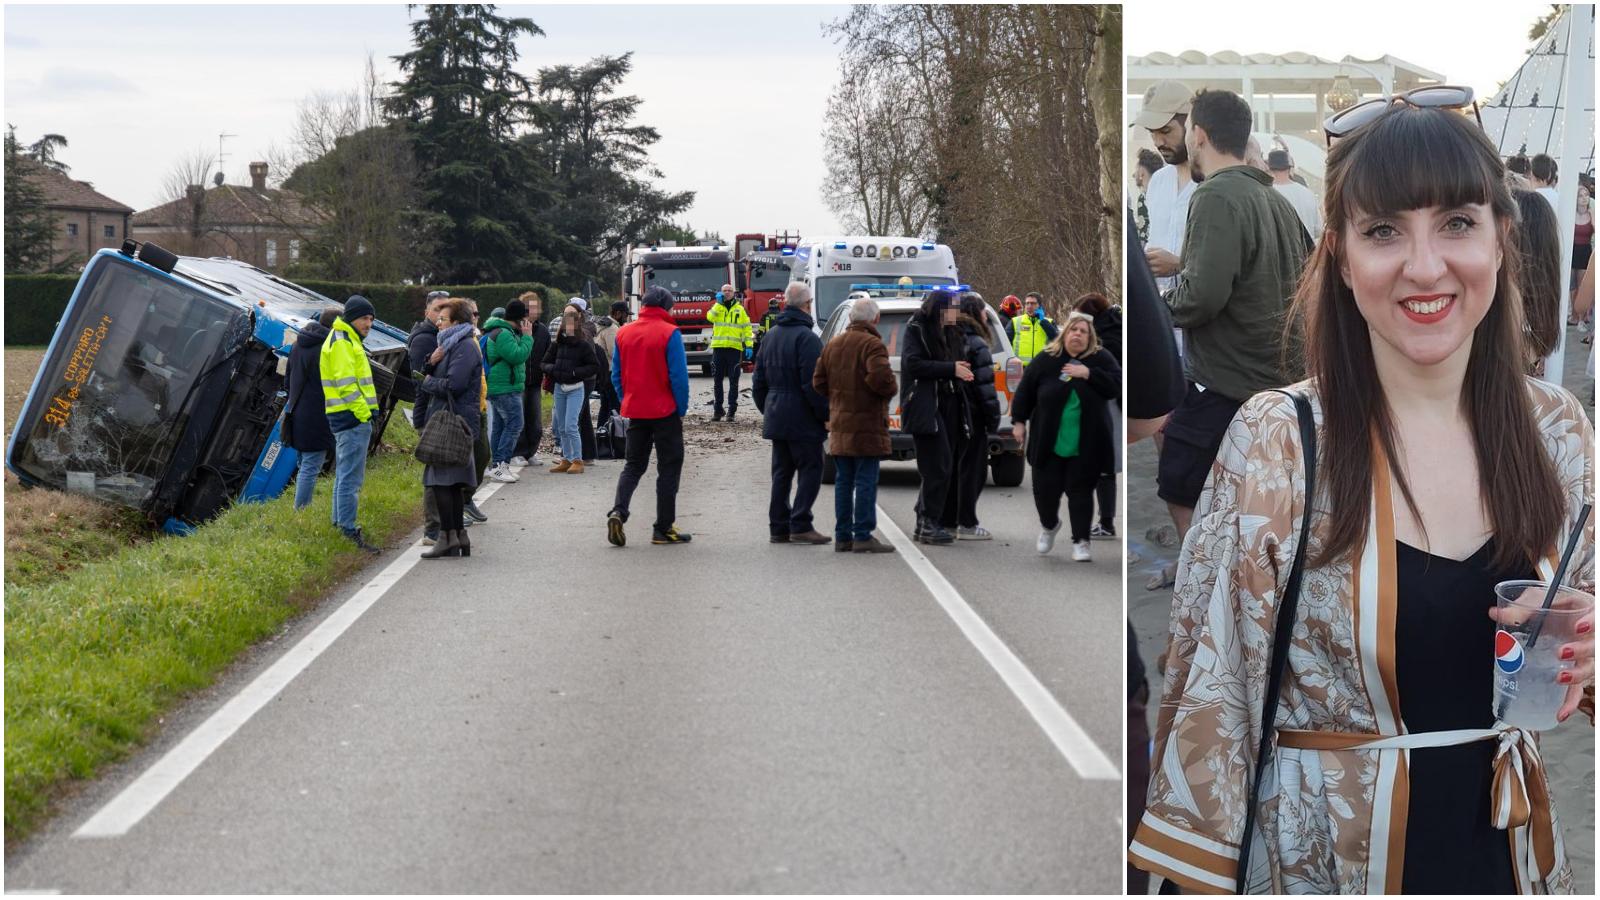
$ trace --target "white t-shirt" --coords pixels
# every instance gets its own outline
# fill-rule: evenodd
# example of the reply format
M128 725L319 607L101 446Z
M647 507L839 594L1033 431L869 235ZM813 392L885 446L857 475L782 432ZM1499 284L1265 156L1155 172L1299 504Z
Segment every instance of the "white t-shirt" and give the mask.
M1545 198L1551 206L1552 210L1559 211L1558 190L1553 186L1547 186L1536 189L1535 192Z
M1186 226L1189 202L1197 185L1190 178L1179 186L1177 167L1167 164L1152 174L1145 193L1145 202L1149 217L1149 236L1145 246L1163 249L1181 257ZM1163 294L1176 286L1176 276L1157 278L1158 288Z
M1315 192L1306 186L1292 181L1286 184L1273 184L1274 188L1288 200L1296 211L1313 241L1319 240L1322 229L1320 215L1320 202Z

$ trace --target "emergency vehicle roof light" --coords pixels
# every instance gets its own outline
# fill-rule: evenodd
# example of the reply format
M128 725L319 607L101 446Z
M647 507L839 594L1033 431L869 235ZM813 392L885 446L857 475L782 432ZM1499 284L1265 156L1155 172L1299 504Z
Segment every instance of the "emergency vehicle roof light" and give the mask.
M931 243L925 243L921 245L921 249L926 250L932 250L936 249L935 245Z
M844 242L836 242L833 246L834 249L847 249L847 244Z
M781 255L789 256L794 254L794 248L790 247L785 247L780 250Z

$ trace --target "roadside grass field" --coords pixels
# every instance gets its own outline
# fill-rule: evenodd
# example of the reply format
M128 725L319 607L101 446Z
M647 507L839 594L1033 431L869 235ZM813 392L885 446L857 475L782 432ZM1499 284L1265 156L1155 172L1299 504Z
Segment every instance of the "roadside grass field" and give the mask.
M9 477L6 491L5 689L5 834L8 845L33 831L76 780L90 778L105 764L125 757L153 734L161 715L190 693L208 685L249 646L270 635L368 562L330 523L331 476L322 477L311 507L296 513L291 491L269 503L236 505L186 538L162 536L125 509L43 489L24 490ZM358 517L371 539L380 545L408 532L421 521L420 466L411 456L417 434L399 410L386 428L384 450L370 459ZM19 389L16 373L29 365L16 348L5 348L7 433L42 351L37 351Z

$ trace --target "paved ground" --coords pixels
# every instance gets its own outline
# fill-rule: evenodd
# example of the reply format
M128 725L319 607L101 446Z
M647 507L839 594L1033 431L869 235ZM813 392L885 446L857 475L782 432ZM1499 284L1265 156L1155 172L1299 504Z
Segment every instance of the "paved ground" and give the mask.
M491 523L472 529L472 559L420 563L123 838L72 838L73 831L357 589L351 585L172 718L155 745L78 796L52 825L6 858L7 888L77 892L935 892L1118 893L1121 882L1121 782L1082 778L900 556L865 557L766 542L766 450L753 420L715 427L696 409L678 522L696 538L687 548L647 544L654 477L641 486L627 549L608 547L602 522L620 464L601 462L580 478L530 470L484 503ZM933 564L1120 770L1121 750L1121 558L1103 541L1090 565L1032 551L1037 528L1026 487L986 493L980 510L997 541L928 549ZM906 465L890 468L880 501L899 527L909 533L915 476ZM831 528L831 489L823 488L817 525Z
M1148 440L1129 448L1127 474L1129 563L1127 575L1128 614L1139 641L1141 657L1151 666L1166 647L1171 591L1146 591L1146 583L1165 563L1176 560L1178 553L1166 504L1155 495L1156 453L1153 442ZM1580 716L1542 738L1543 756L1553 784L1557 808L1564 827L1566 847L1576 875L1579 895L1595 892L1594 861L1595 740L1593 728ZM1593 379L1586 370L1588 351L1576 329L1568 329L1569 346L1563 384L1592 406ZM1149 726L1153 735L1157 708L1154 698L1149 708ZM1152 670L1152 689L1159 695L1161 683Z

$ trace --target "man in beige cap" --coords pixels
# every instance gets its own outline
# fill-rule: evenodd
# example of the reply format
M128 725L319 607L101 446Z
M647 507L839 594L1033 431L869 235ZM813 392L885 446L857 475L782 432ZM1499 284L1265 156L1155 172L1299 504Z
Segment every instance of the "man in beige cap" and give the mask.
M1191 107L1192 91L1181 82L1167 80L1156 83L1146 92L1141 110L1134 120L1134 125L1148 130L1159 153L1168 165L1152 174L1145 194L1149 220L1149 236L1146 242L1146 257L1163 293L1174 287L1183 245L1189 200L1195 188L1185 142L1188 115Z

